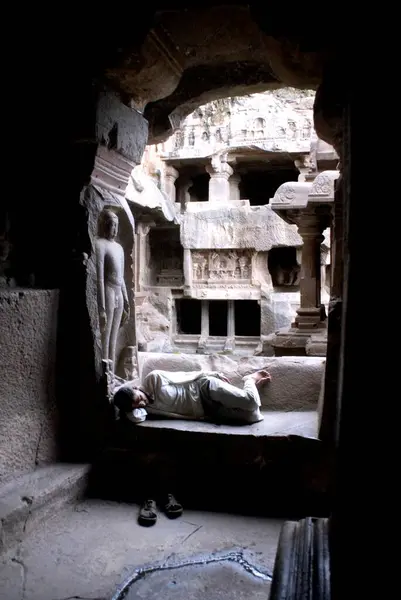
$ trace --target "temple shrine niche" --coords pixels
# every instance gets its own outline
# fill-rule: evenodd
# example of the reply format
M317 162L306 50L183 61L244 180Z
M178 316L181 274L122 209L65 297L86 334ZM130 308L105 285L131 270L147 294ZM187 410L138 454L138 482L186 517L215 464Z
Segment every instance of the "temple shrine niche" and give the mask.
M297 249L293 247L284 247L282 248L274 248L270 250L268 258L268 269L272 276L273 286L276 287L283 287L288 288L299 287L301 267L297 260Z
M171 228L161 229L155 228L150 231L149 238L149 242L151 269L153 276L150 284L156 286L179 287L183 284L183 251L179 239L179 231L175 228Z

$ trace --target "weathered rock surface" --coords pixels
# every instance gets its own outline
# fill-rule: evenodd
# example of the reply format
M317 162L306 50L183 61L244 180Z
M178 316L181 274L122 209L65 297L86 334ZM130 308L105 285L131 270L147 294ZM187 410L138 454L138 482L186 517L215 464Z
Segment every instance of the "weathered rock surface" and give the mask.
M15 473L32 470L37 464L54 460L57 454L56 441L58 418L55 397L55 375L57 316L59 297L58 290L13 289L15 290L0 290L0 404L1 408L0 431L0 481Z
M161 300L158 294L150 294L144 300L142 304L136 309L137 323L137 338L139 347L144 348L149 352L168 352L172 349L171 345L172 343L170 334L171 324L171 309L169 312L169 307L171 304L171 299L163 293Z
M189 211L183 216L181 226L181 241L184 248L200 248L204 249L221 248L250 248L259 251L267 251L274 247L283 246L302 246L302 240L298 233L296 225L289 225L273 212L269 206L263 206L243 208L209 206L196 211Z

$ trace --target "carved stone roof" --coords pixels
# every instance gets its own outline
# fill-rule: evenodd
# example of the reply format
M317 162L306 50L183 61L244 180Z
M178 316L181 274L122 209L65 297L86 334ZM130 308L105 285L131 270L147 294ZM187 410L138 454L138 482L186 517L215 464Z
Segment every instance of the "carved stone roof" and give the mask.
M129 203L137 216L141 214L158 214L163 221L172 222L176 222L175 207L165 193L158 189L157 185L153 182L151 178L143 172L141 166L137 165L133 170L129 180L125 198Z

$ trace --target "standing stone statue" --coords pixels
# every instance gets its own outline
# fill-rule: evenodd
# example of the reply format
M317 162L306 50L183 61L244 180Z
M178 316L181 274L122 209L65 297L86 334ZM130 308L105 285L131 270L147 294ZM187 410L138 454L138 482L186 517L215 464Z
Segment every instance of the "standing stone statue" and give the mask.
M117 335L119 328L129 317L129 305L127 291L124 278L124 252L122 246L115 241L118 231L118 217L111 209L104 209L99 216L98 225L98 236L95 242L99 322L102 340L103 359L109 362L112 372L115 367Z

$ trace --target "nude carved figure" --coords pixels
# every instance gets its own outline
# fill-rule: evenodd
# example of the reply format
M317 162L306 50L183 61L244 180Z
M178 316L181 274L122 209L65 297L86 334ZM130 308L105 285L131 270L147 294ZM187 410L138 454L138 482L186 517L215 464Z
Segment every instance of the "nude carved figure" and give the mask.
M103 358L111 363L111 369L114 373L116 354L117 335L120 326L126 322L129 317L130 310L126 286L124 278L124 252L122 247L116 240L118 229L118 217L111 209L104 209L99 216L98 227L98 236L95 243L96 257L97 287L99 322L102 339Z

